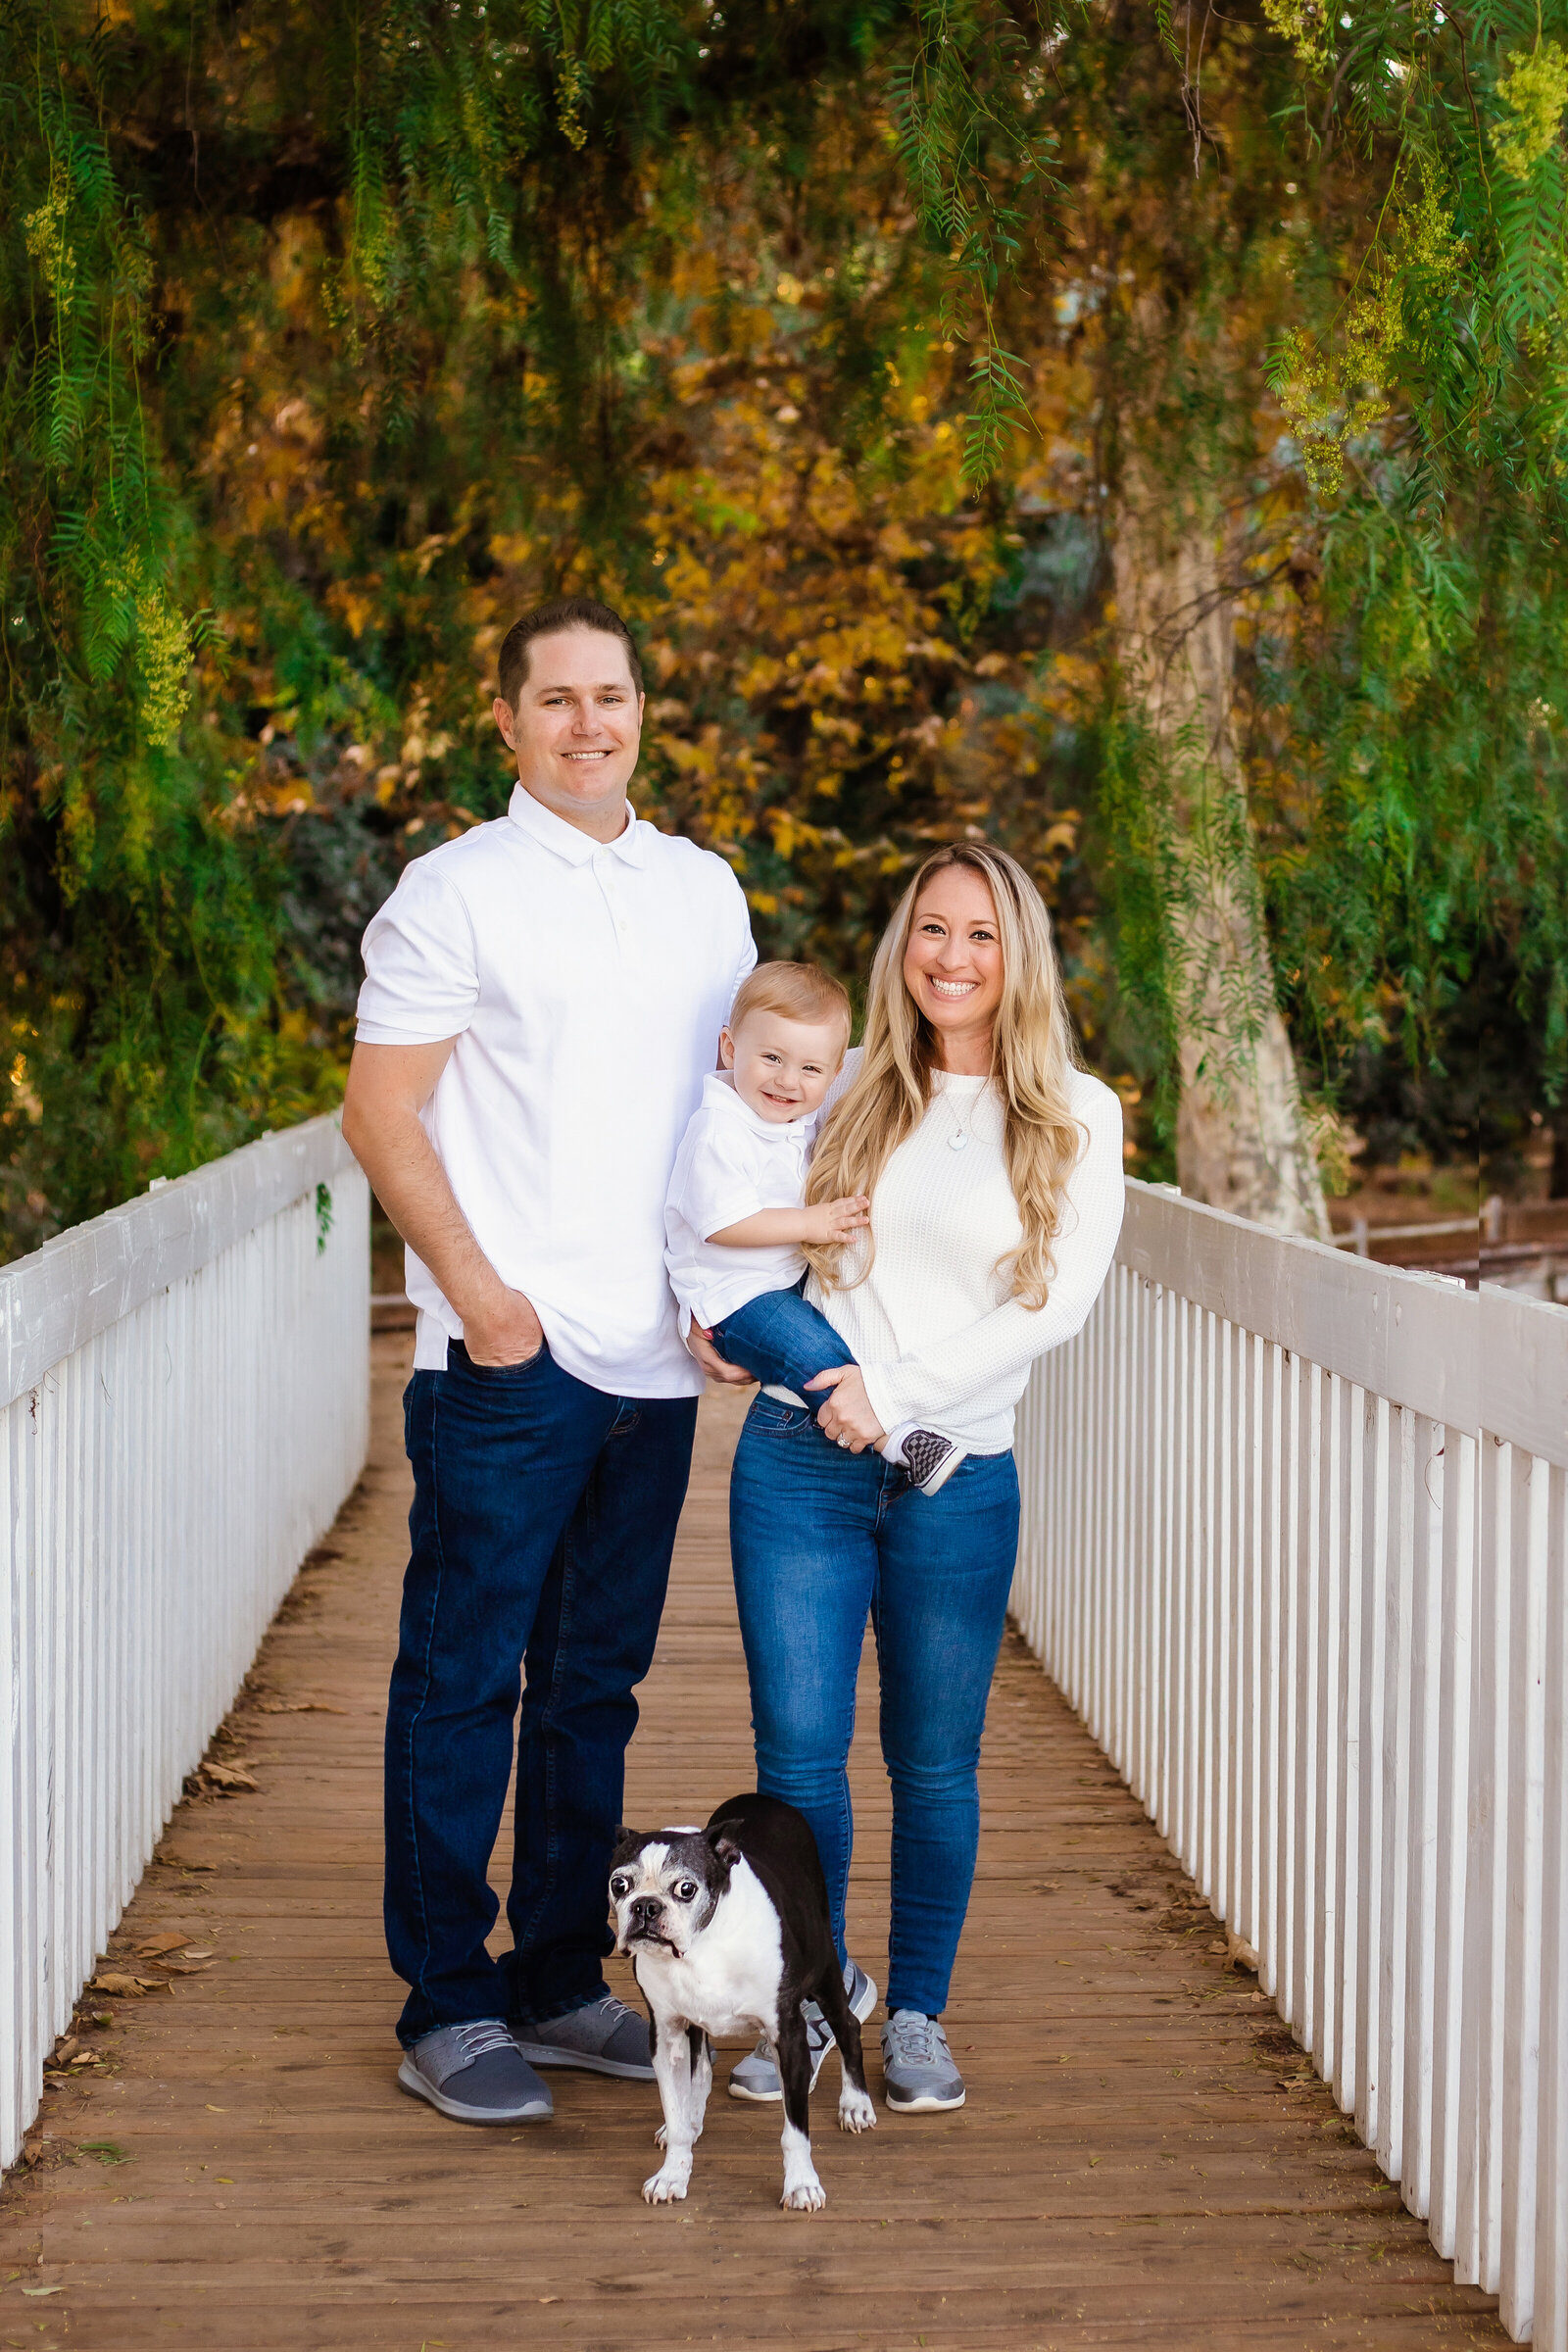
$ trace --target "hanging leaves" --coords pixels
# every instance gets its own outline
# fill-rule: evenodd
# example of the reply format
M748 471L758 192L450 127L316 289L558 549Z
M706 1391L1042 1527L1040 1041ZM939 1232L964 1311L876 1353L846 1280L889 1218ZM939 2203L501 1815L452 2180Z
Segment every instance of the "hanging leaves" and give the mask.
M917 219L931 245L946 261L938 326L943 339L970 346L969 406L964 417L963 481L977 489L997 473L1011 434L1030 425L1025 363L1000 343L999 307L1004 282L1015 278L1025 244L1044 225L1046 202L1057 191L1050 164L1054 142L1040 116L1044 79L1039 60L1010 17L981 0L918 0L910 58L895 74L891 100L899 146Z

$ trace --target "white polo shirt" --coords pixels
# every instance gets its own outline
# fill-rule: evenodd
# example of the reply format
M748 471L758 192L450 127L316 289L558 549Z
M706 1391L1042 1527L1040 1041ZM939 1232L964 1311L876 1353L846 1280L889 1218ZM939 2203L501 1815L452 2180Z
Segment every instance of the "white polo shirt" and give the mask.
M791 1245L742 1248L713 1245L708 1237L763 1210L801 1206L816 1115L778 1124L763 1119L740 1098L728 1071L705 1078L702 1101L679 1147L666 1202L666 1260L684 1334L693 1316L707 1329L764 1292L793 1288L807 1269L803 1253Z
M603 846L554 814L517 785L507 814L415 859L366 932L357 1035L365 1043L407 1045L458 1040L421 1118L475 1240L504 1282L530 1298L556 1361L607 1395L668 1396L700 1394L704 1379L682 1343L664 1262L664 1200L678 1145L703 1090L737 985L757 960L744 895L719 857L632 817L618 840ZM415 1366L445 1369L448 1338L462 1338L462 1323L421 1261L407 1251L407 1292L418 1310Z

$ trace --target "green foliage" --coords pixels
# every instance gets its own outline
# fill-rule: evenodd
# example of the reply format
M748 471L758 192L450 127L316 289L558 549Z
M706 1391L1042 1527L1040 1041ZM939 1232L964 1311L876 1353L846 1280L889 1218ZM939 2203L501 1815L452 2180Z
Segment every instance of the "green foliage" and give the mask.
M1274 377L1321 498L1322 594L1290 641L1264 650L1276 714L1286 713L1311 794L1274 834L1270 896L1296 1003L1316 1026L1331 1067L1354 1038L1399 1023L1406 1054L1441 1054L1445 1020L1488 959L1505 958L1544 1092L1555 1099L1567 1083L1564 733L1568 445L1568 285L1564 285L1565 173L1559 130L1568 96L1568 11L1489 1L1479 9L1359 12L1339 61L1299 51L1326 102L1317 133L1387 157L1386 185L1347 292L1306 321Z
M837 99L891 74L928 39L919 13L886 0L760 0L733 27L694 0L394 0L310 12L263 0L222 13L123 0L105 13L20 0L0 18L6 444L0 459L0 564L8 661L0 731L5 1075L0 1253L337 1097L355 936L411 851L497 807L505 794L474 688L516 605L564 585L599 586L647 616L662 604L658 488L683 406L650 350L676 367L724 345L726 289L674 291L676 270L736 176L775 247L843 246L845 270L802 315L827 433L902 466L884 423L915 321L940 309L939 268L920 261L912 220L866 239L834 190L859 170ZM977 356L994 445L1005 384L989 323L1010 264L1002 231L1028 215L980 151L1011 138L1022 117L1004 92L951 165L983 214L958 260L985 296ZM1004 80L1006 25L977 14L962 30L977 73Z
M1212 863L1239 855L1238 801L1194 829L1183 753L1115 683L1108 547L1140 504L1223 543L1243 660L1237 728L1280 985L1314 1083L1332 1089L1369 1051L1439 1064L1481 974L1544 1086L1568 1069L1562 765L1568 358L1561 143L1568 3L1334 13L1290 0L1204 22L1141 0L1057 16L989 0L335 0L173 8L172 0L15 0L0 18L3 617L0 1254L337 1095L360 931L405 858L505 805L486 710L501 630L537 594L597 589L637 620L655 672L643 773L650 808L732 858L766 942L856 967L912 858L970 825L1019 846L1053 896L1091 1050L1171 1105L1178 935Z
M920 0L910 57L893 81L892 111L916 217L933 249L948 261L937 329L946 341L972 344L963 466L964 483L979 488L996 474L1012 431L1029 424L1024 363L999 343L996 312L1003 279L1014 273L1042 195L1057 192L1049 163L1054 141L1037 123L1045 74L1013 20L981 0Z

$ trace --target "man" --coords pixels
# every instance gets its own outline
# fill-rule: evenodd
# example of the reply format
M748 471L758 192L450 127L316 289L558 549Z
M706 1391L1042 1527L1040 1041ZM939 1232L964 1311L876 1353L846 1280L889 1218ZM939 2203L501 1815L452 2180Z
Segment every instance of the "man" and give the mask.
M386 1929L392 1964L411 1988L399 2022L402 2084L460 2121L511 2125L553 2112L536 2066L564 2065L651 2081L647 2025L606 1988L608 1869L639 1683L651 1662L687 1477L702 1370L735 1377L710 1350L687 1354L664 1274L663 1200L674 1158L737 985L756 961L743 893L721 859L633 817L625 796L638 755L644 699L635 646L616 613L573 598L528 613L503 643L494 716L518 769L508 814L416 859L369 927L343 1131L408 1247L408 1291L418 1310L414 1373L404 1403L416 1500L386 1739ZM523 1665L508 1955L493 1961L485 1945L498 1909L486 1876L505 1802Z

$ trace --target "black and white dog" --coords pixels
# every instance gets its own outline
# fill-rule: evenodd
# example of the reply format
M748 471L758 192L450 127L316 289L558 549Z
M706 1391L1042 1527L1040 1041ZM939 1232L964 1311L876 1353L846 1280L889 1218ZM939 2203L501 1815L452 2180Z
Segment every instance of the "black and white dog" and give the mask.
M856 2133L875 2126L875 2111L864 2082L859 2025L850 2010L832 1936L825 1881L811 1829L795 1807L750 1792L719 1806L704 1830L682 1827L646 1835L622 1830L612 1858L610 1887L620 1951L629 1956L655 2026L654 2063L663 2105L663 2166L642 2185L650 2204L685 2198L712 2077L708 2036L765 2035L775 2050L783 2097L784 2207L810 2213L826 2198L811 2160L808 2108L811 2072L803 2000L815 1999L834 2034L842 2061L839 2126Z

